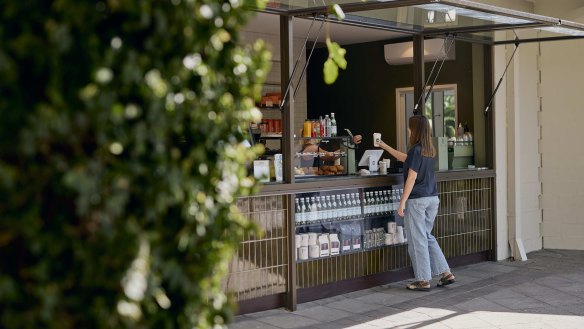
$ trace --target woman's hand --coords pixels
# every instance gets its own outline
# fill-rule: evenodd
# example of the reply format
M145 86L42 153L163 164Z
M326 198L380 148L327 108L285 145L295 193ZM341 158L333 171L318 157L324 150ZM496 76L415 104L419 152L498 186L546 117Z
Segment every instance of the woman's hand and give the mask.
M401 202L400 203L397 211L399 216L402 217L404 217L405 213L405 204Z
M362 136L360 135L355 135L353 138L353 142L356 144L360 144L362 140Z

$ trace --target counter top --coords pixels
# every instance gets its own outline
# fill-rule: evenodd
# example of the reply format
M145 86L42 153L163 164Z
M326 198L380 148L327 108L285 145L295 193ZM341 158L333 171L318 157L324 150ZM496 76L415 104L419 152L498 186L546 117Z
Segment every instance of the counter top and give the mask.
M350 175L328 176L314 176L303 178L296 178L295 183L291 184L283 183L264 183L261 189L260 195L292 194L310 192L317 190L321 191L354 188L381 187L391 185L399 185L403 184L403 173L395 173L381 174L374 172L368 175L362 176L354 174ZM497 172L493 169L456 169L458 170L440 171L436 172L436 178L437 182L463 179L489 177L494 177Z

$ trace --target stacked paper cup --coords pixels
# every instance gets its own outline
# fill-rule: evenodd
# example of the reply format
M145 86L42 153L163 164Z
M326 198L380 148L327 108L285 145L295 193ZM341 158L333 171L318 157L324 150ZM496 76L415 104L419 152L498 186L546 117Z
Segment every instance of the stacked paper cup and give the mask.
M388 222L387 225L387 232L390 233L396 233L396 222Z
M309 238L308 234L300 234L300 244L298 248L298 259L303 260L307 260L309 255L308 244Z
M386 233L385 236L385 245L391 245L395 242L393 240L394 238L394 234L392 233Z
M309 258L319 258L320 254L320 248L318 242L318 234L316 233L308 233L308 244L309 252L308 250Z
M403 230L403 226L397 226L397 234L396 232L397 238L397 242L401 244L401 243L405 243L405 239Z
M295 257L296 260L299 259L299 249L301 246L302 239L302 235L300 234L296 234L295 237L295 244L296 250Z

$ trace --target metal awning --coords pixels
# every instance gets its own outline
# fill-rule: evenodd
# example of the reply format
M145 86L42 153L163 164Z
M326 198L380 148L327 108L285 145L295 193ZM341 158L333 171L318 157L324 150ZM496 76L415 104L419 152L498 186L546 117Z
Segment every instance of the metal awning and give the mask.
M561 19L498 7L465 0L326 0L270 0L264 11L281 15L300 17L312 16L322 19L329 13L329 5L333 3L339 4L347 16L341 23L375 28L430 37L440 37L446 35L455 35L458 39L489 44L503 44L510 43L584 38L584 24L567 21ZM507 33L496 33L499 31L510 31Z

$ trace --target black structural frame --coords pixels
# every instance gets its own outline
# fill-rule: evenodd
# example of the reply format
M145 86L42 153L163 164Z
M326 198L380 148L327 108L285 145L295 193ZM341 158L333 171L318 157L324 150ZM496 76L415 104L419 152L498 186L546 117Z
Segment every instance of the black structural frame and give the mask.
M414 94L417 100L423 91L425 78L423 57L424 37L448 37L463 41L493 45L503 45L513 43L550 41L583 38L582 36L568 36L502 41L482 40L469 34L473 33L524 28L561 27L584 31L584 25L544 16L487 5L465 0L406 0L384 1L364 1L355 0L355 3L339 4L343 11L348 14L344 20L340 21L333 16L329 16L329 6L321 6L288 10L284 9L264 8L262 12L280 15L281 85L285 91L291 83L290 75L294 68L293 55L293 17L312 17L316 20L330 20L338 23L393 31L412 35L414 47ZM294 137L293 132L294 112L293 86L292 84L283 108L283 122L284 184L264 184L261 195L286 195L288 232L288 244L291 251L294 247L294 194L316 190L333 190L356 187L370 187L392 185L402 181L401 174L374 177L295 182L293 167ZM355 16L349 13L438 3L498 15L532 21L531 23L513 24L497 23L479 26L436 29L426 29L422 26L411 25L407 27L389 22ZM294 310L299 299L296 289L296 262L292 253L288 253L288 293L259 298L255 303L265 304L266 309L276 304L280 305L284 304L289 310ZM482 171L437 173L437 181L486 177L493 177L496 173L495 168ZM486 130L490 143L487 157L491 168L494 168L493 116L489 115L486 121ZM257 304L252 308L256 311L264 307ZM249 305L240 303L244 312ZM490 57L485 64L493 65ZM484 255L479 255L478 259L483 259ZM492 83L485 88L492 88Z

